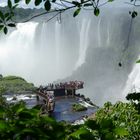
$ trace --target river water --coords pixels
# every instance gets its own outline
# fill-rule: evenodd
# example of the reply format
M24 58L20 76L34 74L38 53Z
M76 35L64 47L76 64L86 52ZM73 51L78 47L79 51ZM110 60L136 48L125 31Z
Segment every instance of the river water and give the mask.
M53 117L58 121L61 121L74 122L74 121L83 119L83 117L88 116L94 113L95 111L96 113L97 108L95 107L93 107L87 104L86 105L88 109L86 111L74 112L72 109L72 105L75 103L82 103L80 99L80 101L76 98L58 98L60 99L56 99L55 104L55 109L53 113ZM28 108L32 108L34 106L38 104L40 104L43 102L37 102L36 97L36 95L30 94L32 95L28 94L24 94L20 95L5 95L6 98L8 102L16 102L22 100L24 100L25 101ZM13 98L14 97L18 98L16 100L12 100Z

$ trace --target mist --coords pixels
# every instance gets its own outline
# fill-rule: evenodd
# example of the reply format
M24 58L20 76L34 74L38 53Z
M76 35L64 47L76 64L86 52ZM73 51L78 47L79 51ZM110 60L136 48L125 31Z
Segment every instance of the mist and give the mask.
M43 85L52 82L57 81L80 80L84 81L84 89L77 91L91 98L93 102L99 105L103 105L104 102L109 101L115 102L119 100L125 100L126 95L135 83L134 81L139 82L135 79L139 74L133 74L136 68L135 63L138 58L140 53L139 44L140 44L139 37L140 33L139 26L140 21L139 17L133 20L131 26L131 18L128 12L131 9L122 7L116 8L106 8L102 8L101 14L97 17L94 16L92 11L83 11L75 18L72 17L74 11L68 11L63 14L61 24L59 20L59 16L51 21L46 23L44 17L25 23L18 23L16 30L11 30L7 36L1 36L0 41L0 73L4 75L16 75L22 77L38 86L42 84ZM120 62L122 66L118 66Z

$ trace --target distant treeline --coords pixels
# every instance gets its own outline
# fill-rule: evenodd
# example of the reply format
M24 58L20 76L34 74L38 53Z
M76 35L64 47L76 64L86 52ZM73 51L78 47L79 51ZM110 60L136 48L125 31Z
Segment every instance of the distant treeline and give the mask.
M8 76L2 77L4 76L0 75L0 93L17 93L15 94L20 93L30 92L28 91L32 92L36 90L36 88L33 83L29 83L24 79L22 77L14 76Z
M14 20L18 21L16 22L20 21L21 22L28 19L33 16L40 13L45 12L45 10L43 8L39 9L33 8L35 9L29 9L31 8L26 9L22 8L16 8L14 11L14 18L13 16ZM1 11L3 11L5 13L9 11L9 8L7 7L0 7Z

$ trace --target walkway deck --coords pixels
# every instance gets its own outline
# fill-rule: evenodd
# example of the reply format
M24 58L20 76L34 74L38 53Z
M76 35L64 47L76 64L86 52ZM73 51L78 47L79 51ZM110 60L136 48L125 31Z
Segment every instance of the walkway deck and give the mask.
M49 84L46 86L45 87L41 86L38 89L37 94L37 98L38 102L40 99L41 97L41 99L46 101L49 107L51 103L51 101L49 105L49 101L52 97L54 102L53 104L55 104L54 97L69 96L69 95L74 97L74 96L76 92L76 90L84 88L83 87L84 82L80 81L72 81L63 83L55 84ZM53 107L52 112L54 109Z

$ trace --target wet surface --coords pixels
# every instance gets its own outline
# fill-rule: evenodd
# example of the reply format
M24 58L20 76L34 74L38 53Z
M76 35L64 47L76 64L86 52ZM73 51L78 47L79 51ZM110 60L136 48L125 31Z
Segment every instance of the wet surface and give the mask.
M74 103L78 103L79 101L77 99L73 98L66 98L64 99L60 99L56 101L55 109L53 114L56 120L61 121L63 120L72 122L76 120L81 119L85 116L89 115L95 112L97 110L93 107L88 107L88 109L84 111L76 112L72 110L72 106Z
M93 107L87 107L88 109L84 111L76 112L72 110L72 105L75 103L82 102L77 98L60 98L55 100L55 109L53 113L53 117L58 121L62 121L62 120L70 122L74 122L75 120L79 120L83 118L85 116L87 116L95 112L96 112L97 108ZM14 96L8 95L4 96L6 97L8 101L16 102L18 100L22 100L21 99L25 101L27 105L28 108L32 108L34 106L38 104L38 102L36 100L36 96L32 95L31 96L27 95L22 95L16 96L17 100L11 100L13 97Z

